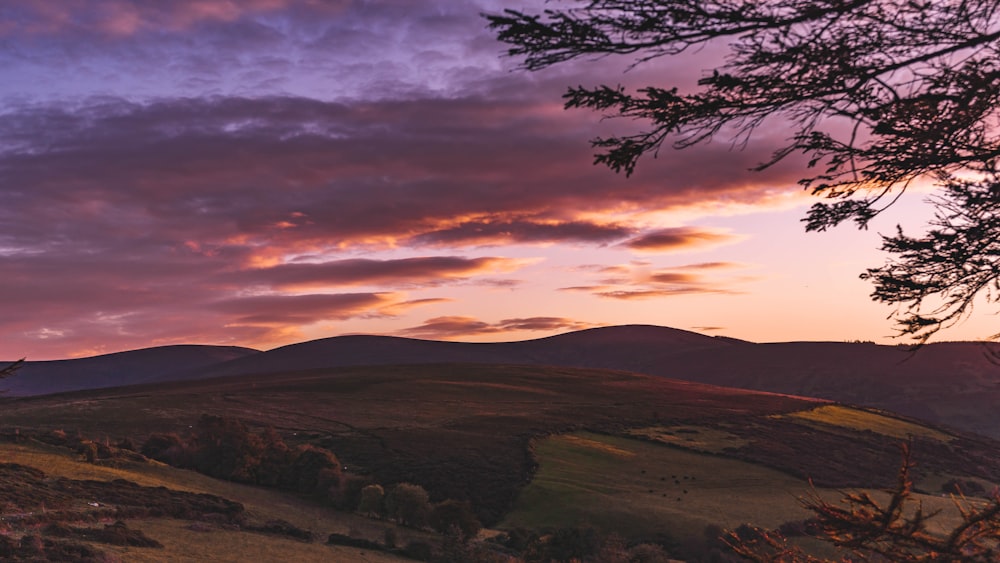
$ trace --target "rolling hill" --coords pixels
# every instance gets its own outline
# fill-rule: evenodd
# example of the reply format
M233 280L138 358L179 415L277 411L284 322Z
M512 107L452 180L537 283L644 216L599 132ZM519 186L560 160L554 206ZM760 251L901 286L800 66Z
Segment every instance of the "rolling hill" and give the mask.
M880 408L1000 439L1000 416L995 406L1000 404L1000 344L963 342L930 344L915 351L903 346L886 346L867 343L821 342L755 343L656 326L630 325L590 329L535 340L495 343L457 343L382 336L340 336L290 345L264 352L226 347L165 347L77 360L29 363L20 375L6 381L12 395L27 395L146 382L190 380L231 375L244 375L356 366L451 363L543 365L622 370L710 384L806 396Z
M808 396L880 408L1000 439L1000 369L998 344L963 342L930 344L914 351L904 346L888 346L865 343L820 342L756 343L721 337L713 337L665 327L632 325L590 329L536 340L501 343L454 343L381 336L343 336L291 345L186 373L191 378L349 366L461 362L466 363L548 365L622 370L731 387Z
M1000 443L890 414L793 396L726 388L621 371L544 366L452 363L324 368L166 382L2 400L0 428L18 428L23 436L59 431L110 442L129 437L139 443L156 431L185 434L202 414L236 417L256 428L273 427L291 444L307 443L332 450L350 473L385 485L407 481L427 488L434 502L446 498L469 500L482 521L499 528L592 525L639 539L654 536L669 543L713 524L732 526L746 519L770 526L804 517L793 499L810 490L809 479L818 487L884 488L893 485L901 440L912 440L918 491L927 494L928 507L948 481L975 482L988 490L1000 482ZM742 503L738 512L719 509L732 502Z
M113 387L138 383L163 378L175 378L174 373L183 373L259 353L256 349L229 346L175 345L142 349L77 359L48 361L28 361L21 367L16 376L1 382L0 386L11 396L37 395L76 390Z

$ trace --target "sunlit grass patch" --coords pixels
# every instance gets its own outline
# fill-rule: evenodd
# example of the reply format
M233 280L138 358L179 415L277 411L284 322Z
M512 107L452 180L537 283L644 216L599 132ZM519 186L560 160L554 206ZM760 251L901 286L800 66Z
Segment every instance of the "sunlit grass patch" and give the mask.
M554 439L564 441L573 446L587 450L593 450L598 452L610 454L614 456L627 458L637 455L634 451L615 446L607 442L607 437L602 441L598 439L589 438L579 434L568 434L555 437Z
M721 429L689 425L681 425L679 426L655 426L643 428L630 429L625 432L630 435L685 448L708 453L721 453L729 449L737 449L749 444L748 440Z
M882 435L905 440L911 436L915 436L945 442L952 440L952 436L944 432L912 422L866 410L839 405L825 405L811 409L795 412L785 415L775 415L779 418L784 417L846 428L861 431L868 430Z

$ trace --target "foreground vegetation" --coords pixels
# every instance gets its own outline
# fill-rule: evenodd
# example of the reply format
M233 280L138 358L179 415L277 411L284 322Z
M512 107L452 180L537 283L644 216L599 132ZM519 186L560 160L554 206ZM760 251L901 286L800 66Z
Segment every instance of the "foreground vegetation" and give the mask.
M960 491L986 499L1000 478L1000 445L886 413L791 397L704 386L620 372L516 366L441 365L321 370L158 385L4 401L0 425L21 429L10 438L38 437L50 444L11 444L10 461L46 471L39 483L54 479L54 468L72 464L73 479L126 480L138 487L165 486L172 491L210 494L243 507L232 516L128 514L129 506L107 503L123 513L88 522L87 526L123 524L165 547L105 546L99 550L132 561L168 553L181 560L209 536L262 546L255 560L274 560L270 546L285 545L300 561L341 548L336 560L389 560L403 556L434 561L631 561L659 561L671 556L692 561L721 561L736 557L723 529L749 532L751 523L773 538L781 532L812 554L837 555L822 548L808 510L795 499L811 493L810 479L825 500L840 498L836 488L866 492L881 501L896 484L897 446L902 437L913 442L912 492L928 510L944 510L926 528L936 534L961 522L945 494ZM149 458L206 474L170 468ZM9 513L38 512L37 504ZM73 455L47 449L73 447ZM29 464L22 455L42 456ZM71 517L66 526L81 527Z

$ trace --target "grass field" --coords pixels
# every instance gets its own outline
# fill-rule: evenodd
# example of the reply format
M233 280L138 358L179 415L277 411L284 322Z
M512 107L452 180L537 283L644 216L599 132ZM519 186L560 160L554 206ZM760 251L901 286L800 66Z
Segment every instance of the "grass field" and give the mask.
M715 524L730 528L746 522L771 527L807 516L795 498L809 492L808 484L780 472L748 463L656 444L641 440L587 433L552 436L534 444L540 465L534 479L521 493L512 512L502 523L502 527L577 526L587 524L613 529L631 537L667 532L671 534L700 536L707 525Z
M692 450L709 453L721 453L730 449L738 449L747 445L748 441L728 431L718 428L690 425L682 425L678 426L659 426L629 429L626 433L629 435L643 438Z
M943 442L951 441L954 436L928 426L867 410L840 405L824 405L812 409L774 416L785 417L809 422L813 422L858 431L870 431L902 440L915 436Z
M701 537L707 525L731 528L747 523L772 529L787 521L801 520L811 514L800 505L799 499L813 490L807 482L759 465L630 438L582 432L549 437L535 442L534 451L540 465L535 477L518 498L514 509L501 524L502 528L551 526L560 527L590 525L634 538L665 535L675 538ZM941 509L940 525L952 525L959 520L951 499L919 495L927 510ZM820 494L831 501L841 498L841 491L819 489Z
M84 462L66 449L32 442L27 444L0 443L0 461L25 465L43 470L51 478L105 481L125 479L147 487L158 487L220 496L244 505L250 522L262 523L273 520L283 520L303 529L312 531L315 538L311 543L288 538L208 526L192 526L192 522L168 518L146 518L126 521L130 528L141 530L164 545L163 549L113 546L94 544L98 549L121 556L126 561L309 561L390 562L407 560L390 554L324 544L327 535L334 532L380 540L385 525L357 515L334 511L305 499L277 491L217 480L191 471L177 469L155 462L123 462L121 467L107 467ZM419 533L400 529L401 541L424 536Z
M791 397L707 386L622 372L531 366L447 364L350 368L256 375L0 401L0 427L38 434L59 430L98 440L129 438L140 444L151 432L185 432L205 413L239 418L255 429L274 427L289 444L308 442L331 450L350 471L385 485L406 481L422 485L435 503L446 498L470 501L479 518L487 525L541 527L589 524L635 537L700 536L708 524L730 527L747 522L769 528L807 515L796 499L809 491L807 477L822 487L885 487L894 484L901 437L914 434L914 457L922 477L931 476L930 493L952 478L989 485L1000 481L1000 444L960 434L951 434L887 415ZM114 469L79 463L52 449L5 445L0 453L45 470L90 479L124 478L144 485L215 494L245 504L248 514L259 522L278 518L314 532L321 541L332 532L381 539L371 520L329 511L291 495L219 481L154 464ZM176 549L215 537L224 545L231 534L195 532L166 520L134 524L156 538L156 525L185 534ZM320 545L296 544L295 550L332 549ZM928 497L928 507L936 507L943 499Z

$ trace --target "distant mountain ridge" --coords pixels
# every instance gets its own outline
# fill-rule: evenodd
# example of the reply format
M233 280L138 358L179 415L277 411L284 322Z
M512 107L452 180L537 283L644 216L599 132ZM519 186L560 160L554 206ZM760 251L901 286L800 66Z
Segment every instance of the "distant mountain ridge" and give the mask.
M250 357L237 359L187 374L191 378L370 365L450 363L527 364L623 370L717 385L821 398L880 408L941 424L1000 438L1000 345L991 343L955 342L929 344L914 352L907 347L845 342L796 342L759 344L725 337L715 337L667 327L644 325L625 325L588 329L534 340L494 343L459 343L380 336L341 336L285 346Z
M1000 439L1000 344L961 342L930 344L912 353L905 347L865 343L819 342L755 343L652 325L626 325L589 329L534 340L492 343L465 343L363 335L339 336L290 345L259 353L248 349L222 361L181 366L172 360L172 369L144 369L141 380L134 371L128 376L104 377L101 386L299 371L354 366L456 363L545 365L622 370L710 384L820 398L879 408ZM40 394L29 387L15 387L15 381L31 378L28 365L24 373L5 382L14 394Z
M13 377L0 382L0 388L5 389L9 396L40 395L67 391L115 387L172 378L171 374L196 370L250 355L259 354L258 350L233 346L187 345L172 345L127 351L77 359L26 362Z
M512 342L477 343L437 341L385 336L355 335L333 337L284 346L247 358L240 358L188 374L193 378L350 366L373 365L447 363L537 364L620 369L652 374L647 368L655 368L657 360L687 351L726 347L743 342L713 337L673 328L648 325L623 325L588 329L538 339Z

